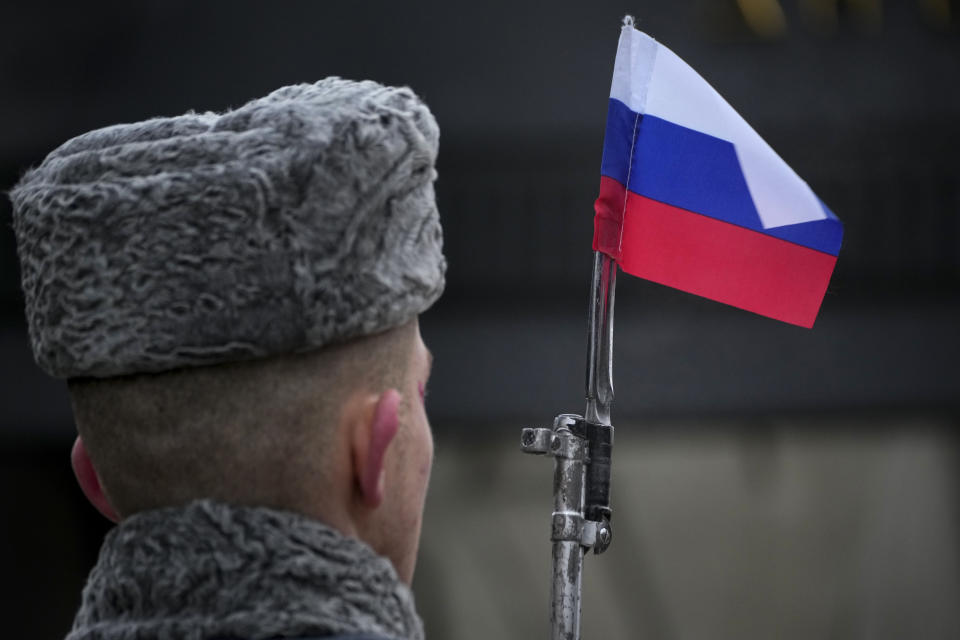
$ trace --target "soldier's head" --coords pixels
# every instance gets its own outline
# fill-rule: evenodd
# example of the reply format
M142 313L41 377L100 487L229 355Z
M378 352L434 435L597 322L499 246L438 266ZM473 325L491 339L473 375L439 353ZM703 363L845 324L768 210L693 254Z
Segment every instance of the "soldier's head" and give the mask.
M438 128L428 109L411 91L331 78L314 84L287 87L226 114L190 114L97 130L68 141L27 174L11 193L30 333L37 362L50 374L67 380L79 432L72 459L82 488L95 505L113 519L204 498L298 511L361 538L393 561L403 579L411 579L433 446L422 399L432 359L421 338L417 318L442 292L445 265L433 187Z

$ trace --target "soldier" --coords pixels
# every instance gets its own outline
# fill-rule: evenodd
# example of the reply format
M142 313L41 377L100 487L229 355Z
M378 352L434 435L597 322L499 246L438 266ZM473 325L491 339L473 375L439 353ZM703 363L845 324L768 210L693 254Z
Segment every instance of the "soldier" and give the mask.
M410 589L434 447L423 402L431 361L416 320L442 293L445 265L433 186L439 131L430 111L409 89L332 78L285 88L226 113L194 113L99 129L71 139L25 175L11 193L28 323L35 358L46 372L67 381L79 433L71 458L84 495L105 515L116 522L89 577L69 639L215 638L236 640L289 637L423 638Z

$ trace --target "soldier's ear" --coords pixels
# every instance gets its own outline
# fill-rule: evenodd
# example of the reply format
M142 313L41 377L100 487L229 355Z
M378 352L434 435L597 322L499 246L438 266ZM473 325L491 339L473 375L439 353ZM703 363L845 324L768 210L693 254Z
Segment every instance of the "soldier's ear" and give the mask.
M87 452L82 439L79 435L73 446L71 454L71 464L78 483L83 493L88 500L100 513L113 522L119 522L120 517L110 503L102 487L99 477Z
M397 389L389 389L376 396L370 396L363 416L353 433L352 450L355 481L364 505L370 508L377 508L383 502L386 480L384 463L387 450L397 434L399 426L399 408L401 397Z

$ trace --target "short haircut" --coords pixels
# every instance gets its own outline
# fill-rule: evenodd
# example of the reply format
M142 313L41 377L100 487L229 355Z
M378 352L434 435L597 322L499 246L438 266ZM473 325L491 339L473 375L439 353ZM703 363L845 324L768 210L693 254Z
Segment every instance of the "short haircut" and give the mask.
M379 392L390 387L405 388L408 365L413 355L417 323L416 319L398 328L310 352L235 363L101 379L79 377L68 381L76 423L113 507L124 517L146 509L182 504L196 498L212 498L234 503L286 508L303 501L325 484L325 451L345 401L355 392Z

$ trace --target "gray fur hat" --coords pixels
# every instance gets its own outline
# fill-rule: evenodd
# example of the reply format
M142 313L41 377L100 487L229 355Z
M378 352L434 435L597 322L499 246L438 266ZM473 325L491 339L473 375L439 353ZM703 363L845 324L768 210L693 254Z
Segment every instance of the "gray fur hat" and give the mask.
M36 361L48 373L59 378L116 376L300 352L399 326L430 306L443 292L445 264L433 186L439 131L431 112L410 89L330 78L315 83L285 87L228 113L196 113L104 128L75 137L49 154L40 166L28 172L10 194L31 340Z

